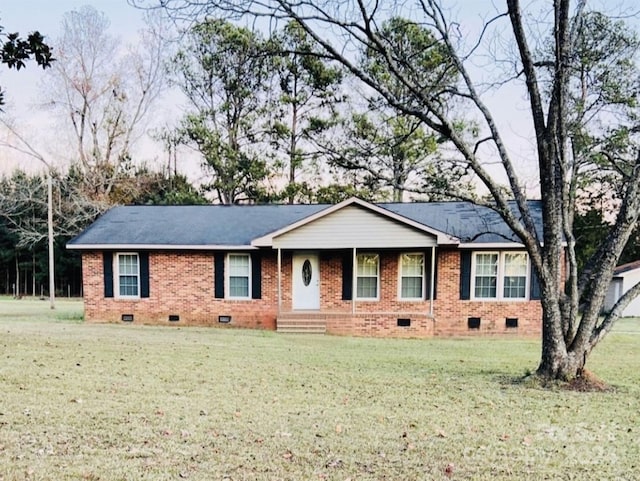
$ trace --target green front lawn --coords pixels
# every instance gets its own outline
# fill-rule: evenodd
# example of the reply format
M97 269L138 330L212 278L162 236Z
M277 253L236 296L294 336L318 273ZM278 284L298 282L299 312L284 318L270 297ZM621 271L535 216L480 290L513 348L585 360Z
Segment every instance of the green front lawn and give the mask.
M640 470L640 333L635 320L625 320L594 354L587 367L617 388L609 393L583 393L541 390L512 382L535 367L539 354L539 341L508 339L383 340L326 336L289 335L243 330L81 324L81 303L62 304L52 313L45 301L14 301L0 299L0 480L161 480L168 479L216 480L634 480ZM28 306L40 302L44 310Z

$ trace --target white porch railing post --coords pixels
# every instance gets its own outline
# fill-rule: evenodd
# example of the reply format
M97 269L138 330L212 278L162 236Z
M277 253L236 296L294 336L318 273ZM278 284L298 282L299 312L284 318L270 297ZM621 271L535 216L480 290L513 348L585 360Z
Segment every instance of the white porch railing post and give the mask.
M352 262L352 315L355 315L356 311L356 306L357 284L357 256L356 247L353 247L352 252L352 257L353 255Z
M282 280L282 275L281 271L282 265L281 250L279 247L277 250L277 267L278 271L277 278L278 285L277 286L277 294L278 298L277 305L278 317L281 313L281 296L282 288L281 284Z
M435 255L435 246L432 246L431 252L431 256L430 289L430 316L433 317L434 311L433 301L434 299L434 293L435 285L434 287L435 277L435 265L436 260Z

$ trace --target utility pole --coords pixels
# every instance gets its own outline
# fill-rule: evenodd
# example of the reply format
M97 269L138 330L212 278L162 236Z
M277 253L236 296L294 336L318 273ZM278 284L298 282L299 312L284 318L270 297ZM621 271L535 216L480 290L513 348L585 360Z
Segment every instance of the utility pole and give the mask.
M53 217L52 175L50 166L47 163L48 193L48 250L49 272L49 277L50 309L55 309L55 269L54 246Z

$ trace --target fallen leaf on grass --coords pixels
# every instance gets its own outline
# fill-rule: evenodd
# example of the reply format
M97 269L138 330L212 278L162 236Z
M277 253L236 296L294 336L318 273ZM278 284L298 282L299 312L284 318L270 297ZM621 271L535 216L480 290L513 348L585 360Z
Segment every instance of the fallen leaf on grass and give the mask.
M292 460L293 458L293 453L290 451L288 451L283 454L283 458L286 460Z
M334 459L327 462L325 465L326 468L340 468L344 465L343 464L342 460L338 459Z
M444 470L444 472L447 477L451 477L452 476L454 472L455 466L453 463L448 463Z

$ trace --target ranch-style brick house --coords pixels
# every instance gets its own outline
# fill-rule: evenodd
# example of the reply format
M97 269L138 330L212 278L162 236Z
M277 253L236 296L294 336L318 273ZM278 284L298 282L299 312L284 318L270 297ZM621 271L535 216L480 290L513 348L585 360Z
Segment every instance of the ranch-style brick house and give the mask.
M516 333L520 335L538 335L541 331L541 307L538 287L526 250L494 211L465 202L373 204L353 197L336 205L126 206L112 208L66 246L81 252L86 321L93 322L126 322L177 325L232 326L294 332L323 332L348 335L410 337ZM531 201L531 209L540 226L540 202Z

